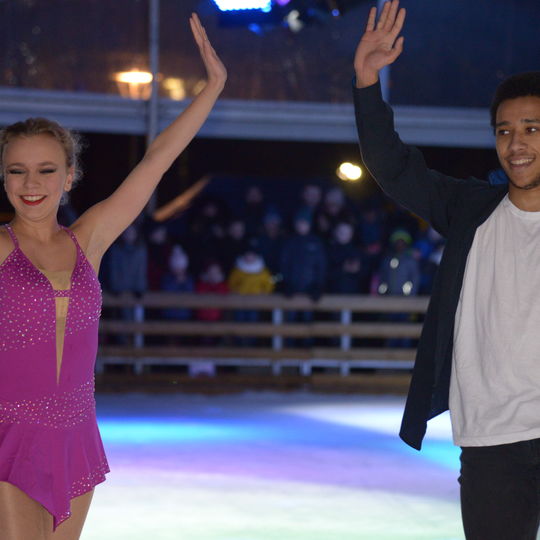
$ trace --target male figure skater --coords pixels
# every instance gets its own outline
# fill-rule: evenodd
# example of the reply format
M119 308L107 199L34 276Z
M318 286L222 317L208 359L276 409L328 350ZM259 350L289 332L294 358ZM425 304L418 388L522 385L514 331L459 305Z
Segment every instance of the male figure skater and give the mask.
M466 537L470 540L536 540L540 516L540 71L512 76L498 86L490 111L499 161L510 182L494 186L476 179L459 180L428 169L419 150L403 144L394 130L392 111L381 99L378 72L396 60L403 49L403 37L399 37L405 18L405 9L399 9L398 0L385 3L377 21L375 7L371 10L365 32L356 50L354 100L361 153L369 170L387 194L429 222L448 241L435 283L419 346L400 435L409 445L420 450L427 420L450 408L454 442L462 447L460 480L462 515Z

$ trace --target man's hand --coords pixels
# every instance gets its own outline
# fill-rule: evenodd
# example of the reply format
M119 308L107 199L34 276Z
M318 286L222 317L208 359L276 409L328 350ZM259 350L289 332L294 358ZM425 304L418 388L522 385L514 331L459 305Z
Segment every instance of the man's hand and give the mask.
M404 8L399 9L399 0L386 1L376 24L376 7L371 8L365 32L357 48L354 61L354 66L356 74L356 84L358 88L369 86L377 82L379 71L396 60L403 50L404 37L398 37L402 29L406 13Z

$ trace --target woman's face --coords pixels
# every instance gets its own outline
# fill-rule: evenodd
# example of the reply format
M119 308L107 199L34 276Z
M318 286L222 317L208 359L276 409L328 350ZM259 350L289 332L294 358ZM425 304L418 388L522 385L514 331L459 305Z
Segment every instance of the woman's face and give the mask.
M3 157L4 171L4 186L9 200L18 215L34 221L38 221L56 213L63 193L70 190L73 179L73 170L67 168L65 151L60 143L50 135L36 135L28 137L19 137L9 142L5 148Z

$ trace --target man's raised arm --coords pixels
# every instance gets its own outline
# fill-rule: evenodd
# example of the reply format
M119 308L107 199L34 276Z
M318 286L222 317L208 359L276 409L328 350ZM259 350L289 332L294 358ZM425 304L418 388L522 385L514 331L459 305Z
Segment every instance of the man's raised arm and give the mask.
M405 10L399 7L399 0L393 0L385 3L378 19L376 8L371 8L365 32L356 50L354 65L356 76L354 95L355 114L362 158L369 171L382 188L390 197L430 223L441 234L446 236L457 194L461 188L467 189L473 182L457 180L427 168L421 152L415 148L404 144L395 130L392 110L382 99L379 78L379 71L394 62L400 55L403 50L404 38L399 36L404 24Z

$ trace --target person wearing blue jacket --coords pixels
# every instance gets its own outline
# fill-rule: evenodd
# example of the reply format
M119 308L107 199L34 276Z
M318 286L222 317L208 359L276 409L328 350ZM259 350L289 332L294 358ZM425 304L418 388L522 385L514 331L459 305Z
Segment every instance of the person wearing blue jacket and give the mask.
M326 280L327 264L325 247L321 239L311 232L312 222L308 213L302 210L296 214L294 222L294 233L285 241L281 255L281 271L283 278L283 291L288 297L297 294L305 294L317 301L323 293Z
M400 34L406 17L397 0L385 3L378 19L373 7L355 56L354 104L361 151L364 163L387 195L427 221L447 240L425 319L400 434L408 444L420 450L428 420L450 408L454 442L462 448L460 480L462 517L467 540L535 540L540 520L540 330L540 234L540 72L519 73L503 81L496 90L490 113L499 163L509 182L494 185L474 178L456 179L427 168L420 150L403 144L394 129L392 109L382 100L378 72L396 60L404 48Z

